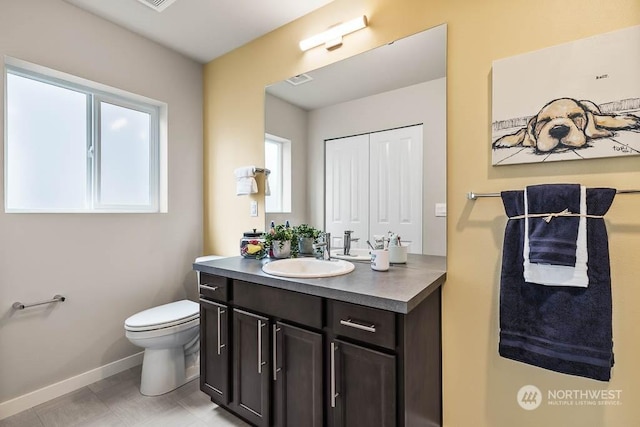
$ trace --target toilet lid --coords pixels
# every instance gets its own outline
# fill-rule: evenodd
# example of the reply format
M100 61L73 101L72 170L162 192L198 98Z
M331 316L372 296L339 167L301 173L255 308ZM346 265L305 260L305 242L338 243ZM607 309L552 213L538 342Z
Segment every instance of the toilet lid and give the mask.
M162 328L190 321L199 317L199 304L188 300L179 301L159 306L148 309L133 315L124 321L126 330L145 330Z

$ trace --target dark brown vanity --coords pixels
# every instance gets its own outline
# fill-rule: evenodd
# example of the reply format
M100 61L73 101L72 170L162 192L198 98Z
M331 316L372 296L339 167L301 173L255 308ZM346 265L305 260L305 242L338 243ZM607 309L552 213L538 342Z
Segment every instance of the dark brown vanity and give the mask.
M261 271L263 261L234 257L194 264L194 270L200 271L201 373L200 380L201 390L211 396L211 400L256 426L320 427L437 426L442 425L441 382L441 315L440 288L445 279L445 258L410 254L407 265L393 265L387 273L375 272L365 263L356 263L356 269L347 275L316 279L292 279L270 276Z

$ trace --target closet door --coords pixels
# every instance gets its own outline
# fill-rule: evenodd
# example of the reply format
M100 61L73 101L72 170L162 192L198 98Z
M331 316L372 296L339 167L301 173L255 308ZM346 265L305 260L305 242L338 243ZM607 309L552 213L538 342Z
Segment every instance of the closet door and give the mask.
M353 238L360 238L360 242L353 242L352 247L366 247L366 241L369 237L369 223L368 219L369 203L369 135L357 135L359 136L348 137L326 141L325 180L326 201L325 206L325 230L332 235L332 250L343 247L344 230L353 230Z
M409 253L422 253L422 233L423 211L422 205L423 183L423 146L422 125L408 127L378 132L370 134L370 235L385 235L389 230L401 236L402 240L410 240Z

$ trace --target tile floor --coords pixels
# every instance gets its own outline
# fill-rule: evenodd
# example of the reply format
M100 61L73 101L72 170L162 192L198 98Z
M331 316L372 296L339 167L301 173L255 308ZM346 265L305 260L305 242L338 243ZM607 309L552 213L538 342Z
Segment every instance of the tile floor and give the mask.
M176 390L161 396L149 397L141 395L139 391L140 367L135 367L70 393L47 402L0 421L0 427L70 427L75 426L90 427L120 427L133 426L156 427L249 427L247 424L211 402L208 396L200 391L198 379L194 380Z

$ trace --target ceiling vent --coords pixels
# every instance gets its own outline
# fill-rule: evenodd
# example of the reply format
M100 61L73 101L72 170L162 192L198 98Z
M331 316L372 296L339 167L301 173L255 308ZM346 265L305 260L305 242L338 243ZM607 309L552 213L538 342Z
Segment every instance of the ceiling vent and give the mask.
M177 0L137 0L141 3L159 12L163 11L165 9Z
M292 85L297 86L301 84L302 84L306 83L314 79L312 77L306 74L300 74L285 80Z

